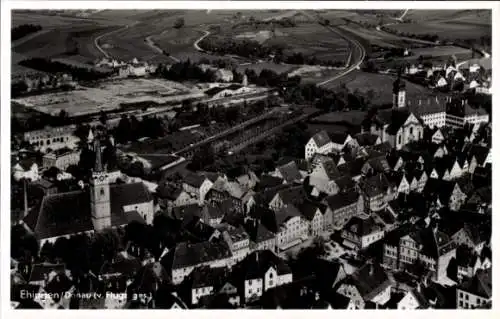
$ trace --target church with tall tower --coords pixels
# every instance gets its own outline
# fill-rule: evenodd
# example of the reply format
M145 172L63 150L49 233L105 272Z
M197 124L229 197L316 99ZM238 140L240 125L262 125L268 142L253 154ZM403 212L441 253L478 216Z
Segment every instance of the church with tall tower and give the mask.
M401 79L401 70L399 70L397 79L393 82L393 97L392 102L393 108L399 108L406 107L406 86L405 82Z
M60 237L69 237L77 234L99 232L105 229L125 226L133 221L150 224L154 221L154 205L153 196L142 182L120 184L112 183L109 174L103 162L101 139L99 135L89 136L89 141L95 156L95 161L88 185L82 190L46 195L43 199L39 210L32 210L23 220L24 224L31 230L42 246L45 242L53 242Z

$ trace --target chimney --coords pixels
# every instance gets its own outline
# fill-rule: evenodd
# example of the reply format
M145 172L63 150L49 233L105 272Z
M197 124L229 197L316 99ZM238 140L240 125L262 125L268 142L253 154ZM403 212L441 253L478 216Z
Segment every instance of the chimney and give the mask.
M419 99L418 104L420 107L421 103L421 100Z
M463 98L462 100L462 106L466 105L465 104L465 100Z
M437 105L439 103L437 95L435 98L436 100Z

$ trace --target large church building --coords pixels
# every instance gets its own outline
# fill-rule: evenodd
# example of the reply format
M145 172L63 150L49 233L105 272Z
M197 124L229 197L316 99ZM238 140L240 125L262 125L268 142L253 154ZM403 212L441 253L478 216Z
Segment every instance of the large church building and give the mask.
M93 145L96 155L96 160L88 188L82 190L48 195L43 198L40 209L32 212L25 217L24 222L34 233L41 246L47 241L53 242L60 237L67 237L81 233L90 233L108 228L123 226L133 221L151 224L154 217L154 208L153 197L142 182L125 184L111 184L108 172L103 167L102 162L101 147L97 138Z

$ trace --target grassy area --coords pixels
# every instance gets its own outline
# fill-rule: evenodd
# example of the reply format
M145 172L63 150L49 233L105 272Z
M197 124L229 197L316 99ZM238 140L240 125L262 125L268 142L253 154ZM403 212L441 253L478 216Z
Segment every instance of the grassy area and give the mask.
M479 38L483 36L491 35L491 25L479 24L461 23L460 20L452 20L454 21L434 22L410 23L397 24L390 26L391 29L401 32L420 35L423 34L436 34L441 39L470 39Z
M373 95L370 101L374 104L387 104L392 103L392 87L395 77L389 75L377 74L357 71L350 74L347 79L343 82L350 91L353 92L357 91L362 94L367 94L371 90ZM419 96L431 93L429 89L423 87L406 81L406 91L407 97L415 96ZM334 83L332 88L338 87L338 83ZM329 87L328 83L325 87Z

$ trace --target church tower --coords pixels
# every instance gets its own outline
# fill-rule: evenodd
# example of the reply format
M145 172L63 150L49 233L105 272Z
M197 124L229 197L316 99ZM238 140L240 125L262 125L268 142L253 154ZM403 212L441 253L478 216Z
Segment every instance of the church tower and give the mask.
M393 108L398 108L407 106L406 105L406 94L405 83L401 78L401 68L398 73L398 78L394 81L393 86Z
M110 192L109 179L107 173L103 168L102 161L101 146L98 138L95 138L94 143L94 150L96 155L95 166L90 181L91 212L92 216L92 222L95 230L99 231L106 228L111 227L111 217Z

